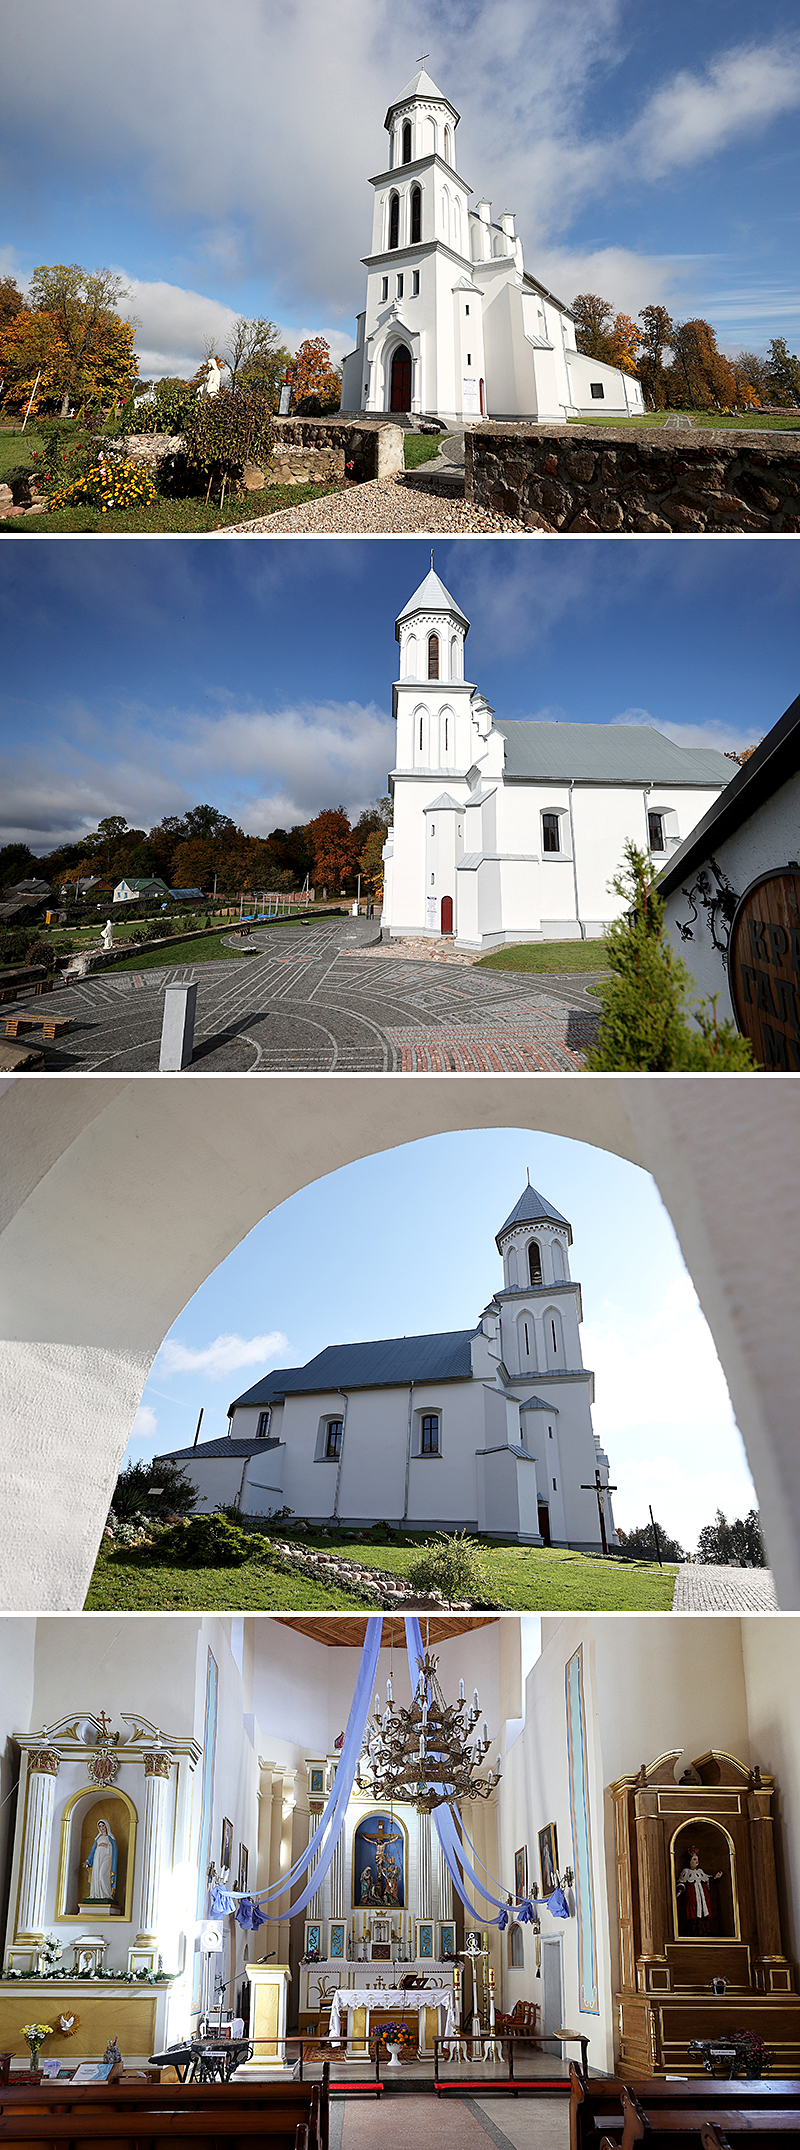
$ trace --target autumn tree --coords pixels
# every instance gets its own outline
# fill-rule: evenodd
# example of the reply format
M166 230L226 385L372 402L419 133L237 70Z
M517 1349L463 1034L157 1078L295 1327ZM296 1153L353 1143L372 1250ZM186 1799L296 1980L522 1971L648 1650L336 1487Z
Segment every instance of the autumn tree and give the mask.
M341 391L341 374L332 368L328 343L322 336L305 340L298 349L290 368L292 399L295 408L310 398L317 398L323 410L338 409Z
M351 826L345 808L341 805L334 809L323 809L307 826L307 835L312 854L315 884L340 888L355 872L355 856Z
M700 318L674 325L672 339L674 362L667 376L670 402L679 406L703 410L711 408L730 409L736 404L736 380L729 362L718 349L715 332L710 324Z
M609 345L609 336L613 322L613 307L609 301L596 294L578 294L573 301L572 310L575 322L577 350L587 356L606 362Z
M790 354L784 338L773 338L769 346L769 354L765 369L768 397L770 401L785 407L796 408L800 402L800 361L796 355Z
M667 387L664 351L672 345L673 323L667 309L660 305L650 305L640 310L638 319L641 324L640 341L639 375L646 403L654 410L665 408L667 401Z
M638 377L638 359L637 355L640 342L640 335L636 322L624 313L618 313L615 317L608 339L608 347L610 355L608 362L634 377Z
M32 311L50 316L56 327L65 355L65 375L62 392L61 416L66 416L72 399L84 399L97 393L96 375L102 348L109 355L109 346L114 343L112 324L129 332L122 344L127 345L126 382L131 386L139 371L133 355L133 328L119 319L118 305L132 296L120 276L106 268L90 273L77 264L36 267L29 286L29 303Z
M9 275L0 279L0 328L6 324L21 312L25 310L25 300L14 278Z
M270 412L277 413L284 376L292 363L288 349L279 343L277 325L262 318L252 319L240 317L234 324L226 345L224 355L230 371L229 387L234 391L241 384L265 394Z

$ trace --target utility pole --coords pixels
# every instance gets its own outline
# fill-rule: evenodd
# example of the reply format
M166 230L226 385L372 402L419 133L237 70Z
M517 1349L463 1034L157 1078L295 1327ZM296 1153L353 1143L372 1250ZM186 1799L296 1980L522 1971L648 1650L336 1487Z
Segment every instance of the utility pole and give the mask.
M608 1556L608 1545L605 1525L604 1504L604 1492L613 1493L618 1487L609 1483L603 1484L600 1476L599 1467L596 1467L594 1484L583 1484L580 1490L590 1490L596 1492L603 1558Z

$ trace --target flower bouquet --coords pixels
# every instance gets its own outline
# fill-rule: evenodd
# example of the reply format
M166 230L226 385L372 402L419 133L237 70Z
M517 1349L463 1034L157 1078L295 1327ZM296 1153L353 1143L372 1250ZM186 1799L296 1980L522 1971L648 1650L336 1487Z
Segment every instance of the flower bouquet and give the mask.
M750 2079L758 2079L773 2061L773 2054L764 2041L754 2032L744 2029L736 2029L732 2034L732 2042L736 2049L736 2074L743 2068L746 2077Z
M22 2026L22 2034L28 2044L30 2053L30 2065L32 2073L38 2069L40 2048L43 2041L47 2036L52 2034L52 2027L48 2024L38 2024L34 2023Z
M387 2021L376 2026L371 2038L372 2049L376 2057L387 2058L390 2066L400 2066L401 2056L407 2060L412 2058L416 2049L412 2031L406 2023L401 2022Z

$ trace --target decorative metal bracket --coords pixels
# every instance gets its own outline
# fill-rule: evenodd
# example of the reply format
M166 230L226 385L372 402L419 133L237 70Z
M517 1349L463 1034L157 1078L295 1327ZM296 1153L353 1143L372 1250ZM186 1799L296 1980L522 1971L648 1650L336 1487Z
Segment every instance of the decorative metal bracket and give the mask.
M708 862L717 885L713 886L711 876L705 868L700 871L692 887L681 891L692 907L692 918L684 923L677 921L677 929L684 942L695 939L694 928L700 919L696 898L704 908L713 945L724 959L727 955L731 926L740 898L712 855ZM723 938L718 934L717 927L720 921Z

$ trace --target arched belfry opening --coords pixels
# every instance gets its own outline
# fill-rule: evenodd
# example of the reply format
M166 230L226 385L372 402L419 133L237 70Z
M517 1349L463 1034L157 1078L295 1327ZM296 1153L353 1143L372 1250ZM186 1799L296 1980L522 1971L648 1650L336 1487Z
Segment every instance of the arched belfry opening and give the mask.
M431 633L428 638L428 680L438 681L440 676L440 651L439 638L437 634Z
M397 249L399 242L399 197L397 193L393 193L390 198L389 211L389 249Z
M532 1286L541 1285L543 1281L541 1251L539 1244L536 1240L532 1240L528 1247L528 1261L529 1281Z
M420 186L414 186L411 193L411 244L418 244L421 239L421 213L422 195Z
M402 160L403 164L409 164L412 160L412 130L410 121L406 121L403 126L402 135Z

